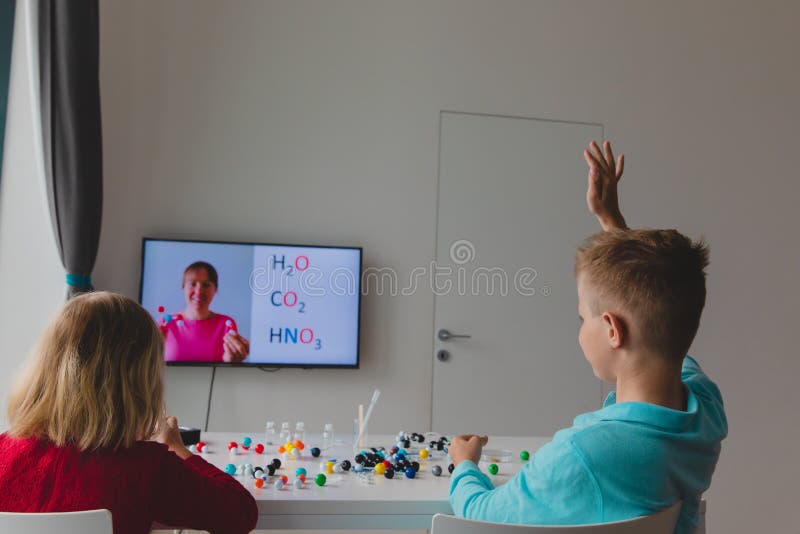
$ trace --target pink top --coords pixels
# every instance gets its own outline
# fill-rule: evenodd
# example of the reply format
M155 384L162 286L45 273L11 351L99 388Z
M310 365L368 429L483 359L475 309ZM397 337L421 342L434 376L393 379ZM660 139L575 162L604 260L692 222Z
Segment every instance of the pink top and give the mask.
M222 472L197 455L182 460L160 443L140 441L128 448L81 451L73 446L57 447L50 442L33 438L17 438L0 433L0 511L33 513L44 512L64 512L99 509L109 509L112 516L114 534L148 534L154 521L162 524L208 531L217 534L246 534L256 526L258 511L254 498L237 479Z
M224 350L223 339L229 330L238 331L235 321L228 316L221 314L216 314L209 318L201 320L193 320L173 317L172 321L160 326L165 336L165 361L178 362L187 362L191 361L204 362L222 362Z

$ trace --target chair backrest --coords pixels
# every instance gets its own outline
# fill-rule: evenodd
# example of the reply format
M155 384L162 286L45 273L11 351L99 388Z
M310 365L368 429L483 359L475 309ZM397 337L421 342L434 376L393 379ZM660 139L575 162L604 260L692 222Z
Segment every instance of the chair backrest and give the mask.
M682 503L679 502L652 515L622 521L606 523L585 525L563 526L517 525L494 523L462 519L447 515L437 514L433 517L431 534L673 534L678 518Z
M113 534L111 513L106 509L86 511L57 513L16 513L0 512L0 531L4 534Z

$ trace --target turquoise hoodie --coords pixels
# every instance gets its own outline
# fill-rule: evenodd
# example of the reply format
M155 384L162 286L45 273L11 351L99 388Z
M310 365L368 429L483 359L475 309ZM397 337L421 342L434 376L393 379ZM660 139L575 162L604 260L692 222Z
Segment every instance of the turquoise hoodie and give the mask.
M576 417L572 427L557 432L552 441L542 447L515 477L495 490L489 478L471 461L462 461L453 472L450 488L450 502L457 516L503 523L564 525L610 522L651 514L682 499L683 504L675 532L681 534L694 532L698 519L698 510L702 494L709 486L719 456L721 440L727 435L727 422L719 389L702 371L694 359L687 356L683 362L682 379L687 391L687 411L679 411L648 403L636 402L616 403L616 392L609 393L602 409Z

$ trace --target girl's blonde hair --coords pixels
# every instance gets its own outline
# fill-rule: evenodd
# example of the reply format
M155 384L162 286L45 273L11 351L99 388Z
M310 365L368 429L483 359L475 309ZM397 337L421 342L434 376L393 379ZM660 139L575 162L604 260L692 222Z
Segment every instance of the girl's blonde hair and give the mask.
M19 437L34 437L48 440L58 446L73 445L83 450L128 447L136 441L151 438L163 420L163 336L148 312L134 301L121 295L107 292L94 292L80 295L67 302L45 330L31 356L24 374L15 386L9 398L8 408L9 434Z

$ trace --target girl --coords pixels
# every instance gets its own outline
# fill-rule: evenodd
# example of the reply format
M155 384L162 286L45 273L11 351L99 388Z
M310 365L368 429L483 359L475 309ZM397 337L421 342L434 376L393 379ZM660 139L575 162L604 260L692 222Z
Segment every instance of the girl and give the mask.
M0 510L12 512L62 512L105 508L111 511L115 534L143 534L149 532L153 522L221 533L249 533L255 526L258 513L253 496L236 480L185 449L174 418L163 418L163 336L146 310L127 297L103 291L76 296L65 305L43 333L24 374L10 395L8 409L9 432L0 435Z

